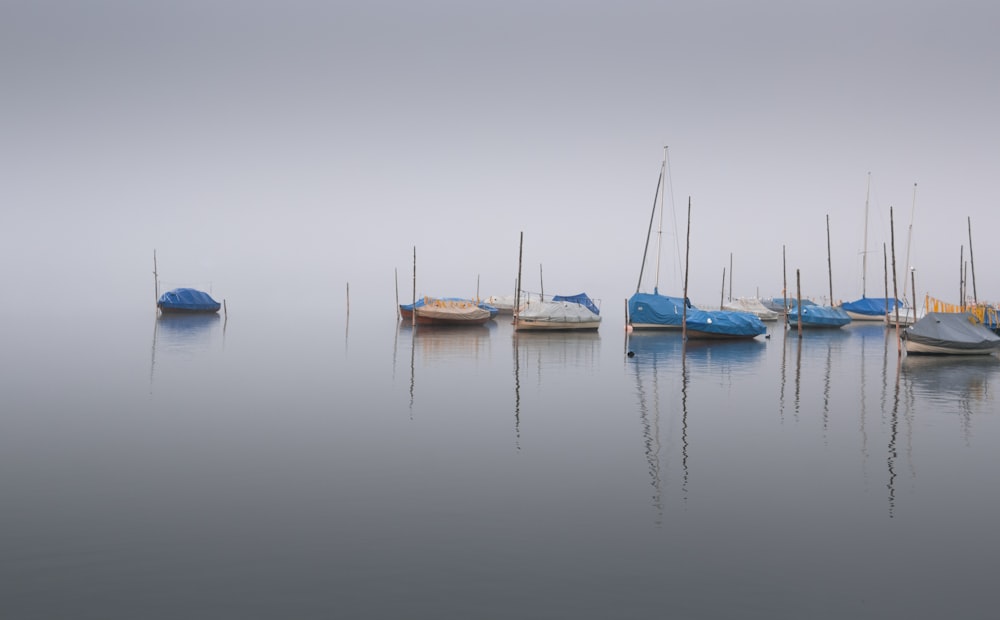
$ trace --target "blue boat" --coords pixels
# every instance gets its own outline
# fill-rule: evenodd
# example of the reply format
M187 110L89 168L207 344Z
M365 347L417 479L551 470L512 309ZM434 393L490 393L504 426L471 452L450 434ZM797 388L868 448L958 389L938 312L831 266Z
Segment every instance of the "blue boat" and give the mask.
M157 301L157 307L163 313L189 314L194 313L217 313L222 306L207 293L192 288L178 288L163 293Z
M628 299L629 324L635 329L680 329L683 323L684 307L686 303L689 312L696 309L689 301L682 298L663 295L659 293L655 288L653 293L645 293L637 292Z
M841 303L840 308L844 310L854 320L885 320L886 315L895 311L897 307L902 310L904 306L903 302L897 299L887 298L869 298L863 297L854 301Z
M800 315L802 327L837 328L850 324L852 320L844 309L834 307L803 303L801 307L801 315L796 300L791 300L787 316L788 325L793 328L797 328Z
M766 328L762 321L754 313L720 310L703 310L692 308L687 311L685 327L688 338L713 339L750 339L766 333Z

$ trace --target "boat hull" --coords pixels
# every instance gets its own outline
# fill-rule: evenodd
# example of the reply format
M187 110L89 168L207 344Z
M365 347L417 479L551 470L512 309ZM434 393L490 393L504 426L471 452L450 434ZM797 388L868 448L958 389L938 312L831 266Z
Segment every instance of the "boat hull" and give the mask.
M945 345L921 342L915 340L911 338L907 338L904 342L904 347L908 354L941 355L963 355L967 356L976 355L980 356L991 355L1000 351L1000 345L995 344L991 344L982 348L956 348Z
M600 326L600 320L581 322L567 322L545 321L518 319L514 327L515 331L576 331L597 330Z

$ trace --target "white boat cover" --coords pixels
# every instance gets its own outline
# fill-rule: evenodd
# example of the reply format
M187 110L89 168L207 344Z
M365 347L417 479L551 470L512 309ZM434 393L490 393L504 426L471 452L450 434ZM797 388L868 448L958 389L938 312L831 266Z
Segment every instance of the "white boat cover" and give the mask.
M727 310L752 313L762 320L777 320L780 314L768 308L757 298L740 298L728 302L723 305L723 309Z
M518 314L518 320L538 322L565 323L565 324L599 322L602 318L591 311L582 304L564 301L535 301L522 306Z
M488 297L484 302L496 308L501 312L512 313L515 303L515 297L512 293L511 295L493 296ZM520 298L521 304L535 302L539 301L539 295L534 293L522 292Z

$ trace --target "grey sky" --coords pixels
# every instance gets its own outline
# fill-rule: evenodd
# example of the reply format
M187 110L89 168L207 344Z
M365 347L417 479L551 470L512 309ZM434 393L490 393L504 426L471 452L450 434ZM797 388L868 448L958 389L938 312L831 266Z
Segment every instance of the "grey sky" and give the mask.
M509 293L516 273L518 233L525 231L525 286L536 291L540 263L547 293L588 292L616 312L635 288L663 145L669 145L677 225L683 230L688 195L692 200L691 297L706 304L718 301L722 272L734 254L734 295L781 294L781 246L786 245L790 283L800 267L805 294L827 294L826 215L830 214L835 298L859 297L866 176L871 171L868 295L882 294L882 242L889 242L888 209L894 207L900 270L916 191L911 262L917 270L917 291L957 299L960 247L968 254L967 217L972 217L979 298L1000 300L995 243L998 154L997 7L989 2L501 2L206 2L6 2L0 10L0 76L4 82L2 267L3 279L49 301L104 285L128 303L151 299L151 253L157 248L164 282L211 286L233 300L252 297L256 286L276 287L312 306L335 303L348 281L364 303L392 306L394 269L399 269L402 295L409 296L413 246L417 246L419 292L444 295L472 294L479 276L483 295ZM670 218L660 290L679 295L682 284Z

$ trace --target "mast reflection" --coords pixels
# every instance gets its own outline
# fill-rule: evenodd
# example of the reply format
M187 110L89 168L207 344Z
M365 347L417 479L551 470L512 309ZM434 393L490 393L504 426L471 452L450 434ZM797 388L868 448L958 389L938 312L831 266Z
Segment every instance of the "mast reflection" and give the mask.
M692 470L689 414L695 396L694 383L716 384L727 390L734 376L750 372L759 364L767 344L756 340L738 341L683 340L679 333L665 332L635 332L629 335L627 343L627 361L635 378L644 451L653 492L652 503L660 520L664 509L664 484L669 477L670 447L679 445L680 491L683 501L688 500ZM661 418L665 414L667 437L661 432ZM679 438L671 440L672 432L679 422ZM679 395L677 400L672 400L671 395Z

